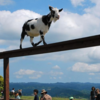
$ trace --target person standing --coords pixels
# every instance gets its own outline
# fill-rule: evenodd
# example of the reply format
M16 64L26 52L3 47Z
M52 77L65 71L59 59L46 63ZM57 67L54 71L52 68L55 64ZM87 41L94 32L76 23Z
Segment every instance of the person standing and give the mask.
M100 93L98 88L96 91L97 93L96 100L100 100Z
M41 93L42 96L41 96L40 100L52 100L52 97L49 95L48 95L46 90L44 88Z
M90 100L96 100L96 94L95 87L90 88L92 89L91 93L90 94Z
M38 94L38 90L36 88L34 91L34 96L35 94L34 100L39 100Z
M13 87L11 91L14 95L15 92L15 89Z
M15 89L13 87L10 93L10 96L14 96L15 94Z

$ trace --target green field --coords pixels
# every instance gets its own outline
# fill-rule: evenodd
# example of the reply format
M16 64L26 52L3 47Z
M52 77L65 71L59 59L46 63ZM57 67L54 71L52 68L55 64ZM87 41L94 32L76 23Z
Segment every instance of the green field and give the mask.
M33 100L34 98L34 96L22 96L21 99L23 99L26 100L24 99L29 100ZM57 97L53 97L52 100L70 100L67 98L63 98ZM88 100L90 99L80 98L76 98L73 100ZM10 97L13 98L15 97ZM0 95L0 97L1 97L1 96Z
M32 100L35 98L32 96L22 96L21 99ZM52 100L70 100L67 98L63 98L57 97L53 97ZM89 99L81 98L83 99L79 99L75 98L74 100L87 100Z

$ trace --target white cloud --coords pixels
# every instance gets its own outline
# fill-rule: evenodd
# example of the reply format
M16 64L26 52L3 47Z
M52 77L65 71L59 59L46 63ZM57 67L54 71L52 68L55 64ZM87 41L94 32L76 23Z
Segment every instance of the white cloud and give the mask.
M52 24L50 29L48 33L45 37L47 43L51 43L63 41L67 40L72 39L83 37L100 34L100 18L94 13L86 12L85 14L81 15L76 13L72 13L67 11L63 11L62 13L61 11L61 18L57 22ZM41 16L41 15L32 11L26 10L19 10L11 13L10 11L0 11L0 45L3 45L8 47L0 48L0 51L10 50L15 49L19 49L20 37L22 29L22 26L25 21L29 19L35 18ZM33 56L32 59L37 60L54 60L67 61L71 61L86 62L84 63L91 62L99 62L100 58L100 56L99 47L95 47L95 51L94 48L84 49L76 50L60 53L56 53L45 55L43 55ZM23 47L32 47L29 40L29 36L27 39L27 36L23 42ZM39 41L39 37L37 38L35 38L35 42L38 41ZM97 2L99 2L100 1L96 0L96 6L95 7L98 5ZM96 9L93 7L89 9ZM98 10L99 13L99 9L96 10L96 11ZM6 21L6 25L5 23ZM62 31L63 30L65 31ZM52 38L53 37L55 38ZM48 56L49 55L51 56Z
M85 36L94 35L99 33L100 31L99 24L100 26L100 19L97 17L93 15L89 14L87 14L81 15L69 12L63 11L62 13L61 11L61 16L60 20L59 20L55 23L52 24L50 29L48 33L49 34L45 36L45 38L47 43L57 42L71 39L79 38ZM21 41L19 41L22 29L22 27L25 21L27 21L29 19L36 18L40 16L41 16L41 15L32 11L26 10L19 10L17 11L16 11L12 13L9 11L0 11L0 30L1 34L0 32L0 37L2 40L1 44L6 44L8 40L17 40L17 42L16 42L19 49L19 45L17 44ZM28 46L30 43L29 38L27 38L28 42ZM35 38L37 42L38 40L39 42L39 38ZM26 39L25 39L23 43L26 42ZM53 37L52 36L57 38L55 39L56 38L51 38ZM6 25L5 23L6 21ZM2 20L3 19L5 20ZM63 30L65 31L62 31Z
M89 75L95 75L95 73L89 73Z
M82 3L86 0L71 0L71 2L75 7L78 6L83 6L83 4Z
M55 76L63 75L63 72L52 71L51 70L50 75Z
M0 52L6 51L6 49L0 49Z
M56 77L53 77L53 79L56 79Z
M90 65L85 63L81 63L79 62L75 64L72 66L72 71L78 72L100 72L100 64L90 64ZM92 73L92 74L93 74L94 73Z
M0 0L0 4L1 6L8 5L13 3L13 0Z
M91 48L81 49L68 51L56 53L44 54L38 55L34 56L36 55L30 57L30 59L37 60L41 60L39 61L44 60L51 60L58 61L73 62L79 62L88 63L92 62L93 64L93 62L97 63L98 62L99 64L100 60L100 55L99 57L100 53L99 50L100 52L100 47L93 47Z
M54 69L59 69L61 68L57 65L52 68Z
M58 79L62 79L62 77L50 77L50 79L55 79L53 80Z
M19 39L21 34L22 28L22 27L25 22L26 21L33 18L39 17L40 15L32 11L26 10L18 10L12 13L9 11L0 11L0 32L1 30L0 37L1 39L10 40L14 40Z
M100 17L99 8L100 10L100 0L91 0L92 3L95 3L95 6L90 8L90 7L85 9L84 11L87 13L94 15L98 17Z
M59 77L60 80L62 77Z
M36 72L33 70L27 70L21 69L17 72L15 72L15 74L22 75L30 75Z
M38 76L31 76L28 78L33 79L37 79L41 77L41 75L36 75Z
M88 56L93 60L95 60L99 62L100 60L100 46L98 47L93 47L89 53Z
M37 79L41 77L43 73L44 72L39 71L31 70L26 69L28 70L22 69L18 70L20 71L14 73L16 76L16 78L21 78L26 75L31 79Z
M18 79L24 77L22 76L16 75L17 80Z

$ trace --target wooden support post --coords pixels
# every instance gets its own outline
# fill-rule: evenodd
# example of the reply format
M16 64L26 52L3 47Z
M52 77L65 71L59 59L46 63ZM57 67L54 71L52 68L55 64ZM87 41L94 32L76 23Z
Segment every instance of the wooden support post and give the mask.
M4 58L4 100L9 100L9 58Z

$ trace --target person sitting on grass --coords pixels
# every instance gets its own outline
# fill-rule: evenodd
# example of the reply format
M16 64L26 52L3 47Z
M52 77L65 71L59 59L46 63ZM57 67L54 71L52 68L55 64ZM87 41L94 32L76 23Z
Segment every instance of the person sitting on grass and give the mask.
M20 99L19 93L17 92L15 92L15 99Z
M34 100L39 100L38 94L38 90L36 88L34 91L34 96L35 94Z
M72 97L70 97L69 100L74 100L74 98Z

